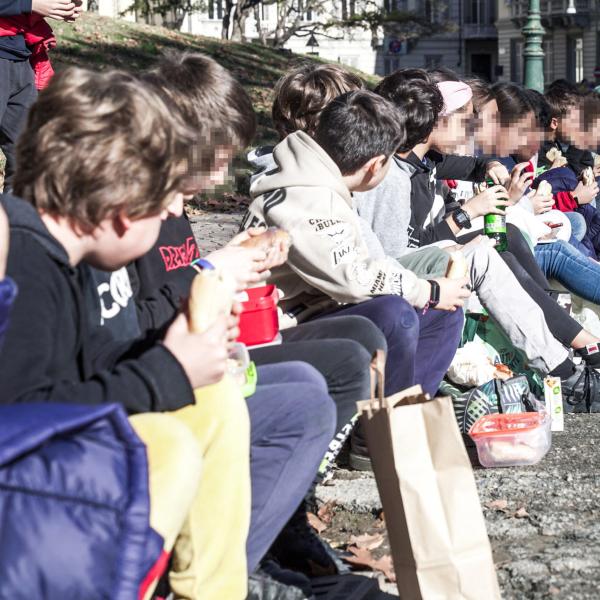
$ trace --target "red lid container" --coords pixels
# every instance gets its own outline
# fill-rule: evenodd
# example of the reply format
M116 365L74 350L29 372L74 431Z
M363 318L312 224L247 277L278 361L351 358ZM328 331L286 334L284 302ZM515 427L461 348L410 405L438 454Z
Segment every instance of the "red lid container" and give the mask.
M279 331L279 325L277 307L279 296L275 285L267 285L246 290L249 300L242 303L243 311L240 317L240 335L237 340L249 346L268 343L274 340Z

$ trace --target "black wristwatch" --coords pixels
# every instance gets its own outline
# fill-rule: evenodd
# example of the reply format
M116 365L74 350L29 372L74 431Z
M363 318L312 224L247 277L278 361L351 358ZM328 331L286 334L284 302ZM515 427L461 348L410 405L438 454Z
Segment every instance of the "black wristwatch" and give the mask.
M471 220L469 215L466 211L461 208L457 208L452 214L452 217L457 227L461 229L465 228L466 229L470 229L472 225Z
M439 304L440 298L440 286L438 282L434 280L428 280L429 285L430 283L431 289L430 298L428 304L428 308L435 308Z

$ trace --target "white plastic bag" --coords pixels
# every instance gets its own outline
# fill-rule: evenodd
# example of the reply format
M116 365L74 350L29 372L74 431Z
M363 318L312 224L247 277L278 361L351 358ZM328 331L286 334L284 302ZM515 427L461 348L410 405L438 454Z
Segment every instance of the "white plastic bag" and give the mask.
M496 368L489 356L486 347L479 341L467 342L464 347L458 349L448 371L448 376L452 382L469 387L477 387L493 379L496 373Z

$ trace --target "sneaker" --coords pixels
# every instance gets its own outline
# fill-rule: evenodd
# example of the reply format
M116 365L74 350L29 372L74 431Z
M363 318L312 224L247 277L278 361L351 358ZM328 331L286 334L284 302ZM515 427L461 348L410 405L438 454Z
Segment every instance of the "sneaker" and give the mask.
M320 538L309 524L307 518L304 502L279 535L272 546L270 552L282 567L299 572L311 578L350 572L336 553L325 541Z
M580 365L575 368L575 372L568 378L561 381L563 396L563 406L565 413L592 413L600 412L600 375L593 367L586 365Z
M315 596L311 593L310 595L306 595L302 589L291 585L287 585L276 580L266 573L259 570L249 576L248 585L248 592L246 600L315 600Z
M358 425L352 433L350 442L349 465L351 469L358 471L368 471L372 472L372 465L366 441L360 429L360 425Z
M310 580L302 573L283 568L273 557L267 556L261 563L258 572L266 575L277 582L286 586L293 587L301 590L305 597L309 598L313 596L313 592Z
M600 343L595 343L593 344L588 344L583 348L575 350L576 355L582 358L586 365L592 368L596 369L600 369Z

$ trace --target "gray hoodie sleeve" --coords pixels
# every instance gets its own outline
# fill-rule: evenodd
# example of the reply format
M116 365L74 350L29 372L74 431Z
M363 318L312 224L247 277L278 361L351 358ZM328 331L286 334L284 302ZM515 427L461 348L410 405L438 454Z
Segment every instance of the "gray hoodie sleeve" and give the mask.
M355 193L353 196L355 209L371 230L366 233L366 240L370 250L373 244L370 238L375 235L387 256L398 258L410 251L408 247L408 232L411 214L411 183L410 174L393 161L385 178L376 188L366 192Z

